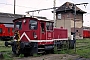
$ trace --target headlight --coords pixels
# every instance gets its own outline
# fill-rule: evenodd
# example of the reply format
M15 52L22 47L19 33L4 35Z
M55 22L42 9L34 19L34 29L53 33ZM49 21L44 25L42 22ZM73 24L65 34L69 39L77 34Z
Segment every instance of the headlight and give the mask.
M34 31L33 34L34 38L37 38L37 35Z
M37 35L34 35L34 38L37 38Z
M26 23L26 20L24 18L23 23Z

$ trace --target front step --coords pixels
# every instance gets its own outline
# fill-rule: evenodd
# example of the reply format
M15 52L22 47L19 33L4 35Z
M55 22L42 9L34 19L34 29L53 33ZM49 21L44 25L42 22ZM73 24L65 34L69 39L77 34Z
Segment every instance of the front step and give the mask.
M58 49L56 50L61 51L63 49Z
M45 51L41 51L39 52L38 53L38 54L45 53Z
M38 49L38 54L42 54L45 53L45 46L43 45L41 46L39 46Z
M38 48L38 50L42 49L46 49L44 48Z

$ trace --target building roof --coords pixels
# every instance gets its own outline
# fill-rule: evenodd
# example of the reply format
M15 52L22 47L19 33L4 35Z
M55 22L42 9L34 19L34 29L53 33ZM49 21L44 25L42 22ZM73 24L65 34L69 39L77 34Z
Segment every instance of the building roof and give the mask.
M17 14L13 15L15 14L8 13L4 13L0 12L0 17L9 17L14 18L14 15L16 19L17 18L25 17L25 15ZM43 19L48 19L46 17L38 16L33 16L35 17Z
M60 12L67 11L74 11L73 7L74 3L68 2L65 3L56 10L56 12ZM82 10L78 7L76 5L76 11L82 13L86 13L86 12Z
M25 16L23 15L17 14L13 15L15 14L7 13L0 12L0 17L5 17L14 18L14 15L16 17L15 18L19 18Z
M12 24L14 22L12 20L19 18L25 17L26 15L19 14L15 14L15 15L11 13L6 13L0 12L0 24ZM33 16L41 19L48 19L46 17L38 16Z

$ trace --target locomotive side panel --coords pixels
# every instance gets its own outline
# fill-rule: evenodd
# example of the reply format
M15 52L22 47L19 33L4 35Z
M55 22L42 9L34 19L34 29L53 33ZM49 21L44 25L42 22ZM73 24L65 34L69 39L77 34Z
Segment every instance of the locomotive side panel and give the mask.
M4 36L5 30L5 26L2 24L0 24L0 37Z
M83 30L83 37L86 38L90 38L90 30Z
M57 39L62 40L68 38L67 31L67 29L58 28L54 28L54 39Z
M7 27L3 24L0 24L0 36L1 40L5 41L10 40L13 38L13 28L9 27Z
M62 39L64 38L68 38L67 31L67 29L60 29L60 33L62 34L60 34Z
M14 32L12 27L9 28L10 30L9 36L14 36Z
M84 38L88 38L88 30L83 30L83 36Z
M90 29L88 33L89 35L89 39L90 37Z

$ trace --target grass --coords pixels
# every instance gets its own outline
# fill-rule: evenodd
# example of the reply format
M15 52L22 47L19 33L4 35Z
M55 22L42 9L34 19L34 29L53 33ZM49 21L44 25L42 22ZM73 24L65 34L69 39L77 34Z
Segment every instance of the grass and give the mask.
M57 52L59 54L76 54L80 56L80 57L89 58L90 58L90 39L84 39L80 40L76 40L76 51L75 53L75 49L62 50Z
M5 47L0 47L0 52L4 52L11 51L11 47L7 47L3 46Z
M0 52L3 53L4 59L2 60L13 60L11 49L10 45L9 47L5 47L4 42L5 41L0 41Z
M11 46L7 47L5 47L4 42L5 41L0 41L0 52L4 52L11 51Z
M11 51L9 51L4 53L3 52L4 59L2 60L13 60L13 57Z
M76 54L80 55L80 57L90 58L90 39L85 39L81 40L77 40L76 50Z
M4 46L4 41L0 41L0 46Z

